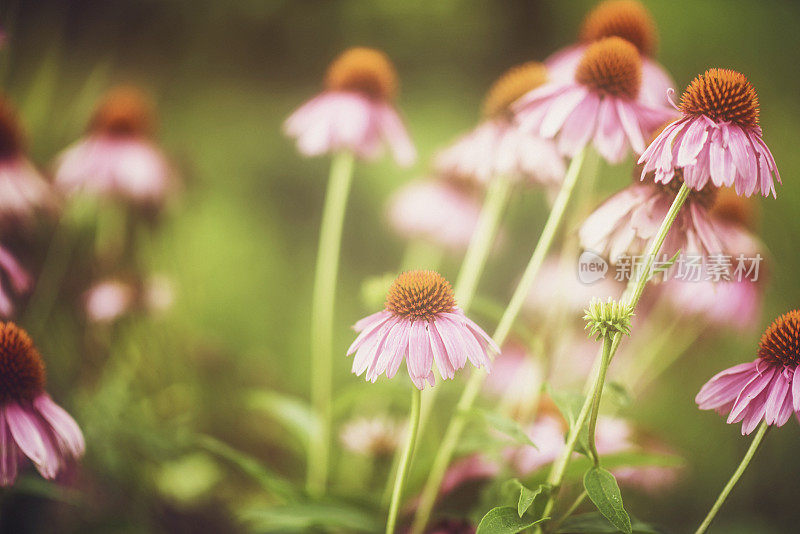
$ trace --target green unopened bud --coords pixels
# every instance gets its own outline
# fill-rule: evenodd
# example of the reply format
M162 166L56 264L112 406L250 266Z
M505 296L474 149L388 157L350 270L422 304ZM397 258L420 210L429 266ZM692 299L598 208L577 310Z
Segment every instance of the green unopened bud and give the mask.
M606 336L613 336L618 332L626 335L630 335L631 323L631 319L633 315L633 308L624 302L618 302L609 297L607 301L603 301L597 298L593 298L586 310L584 318L587 322L586 328L591 336L598 340Z

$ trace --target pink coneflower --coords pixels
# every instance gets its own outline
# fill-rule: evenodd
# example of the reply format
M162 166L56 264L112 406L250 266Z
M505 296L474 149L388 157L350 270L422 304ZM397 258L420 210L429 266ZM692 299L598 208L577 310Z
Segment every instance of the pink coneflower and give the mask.
M796 373L800 360L800 310L793 310L777 318L762 336L758 350L758 358L752 362L737 365L717 374L703 386L695 399L700 409L713 409L722 414L728 414L728 424L742 422L742 435L750 434L762 419L769 425L781 426L786 423L793 412L800 412L800 373Z
M670 76L660 64L653 59L657 41L656 27L651 15L641 3L631 0L608 0L597 5L585 18L580 33L579 43L553 54L545 62L552 79L567 82L573 79L583 54L591 43L604 38L614 36L622 38L634 45L639 53L641 60L641 86L639 98L642 102L658 108L664 104L668 90L675 86Z
M52 188L26 157L23 145L23 135L16 112L8 100L0 94L0 225L6 230L29 226L34 222L37 211L54 209L56 203Z
M32 283L32 279L25 269L21 266L11 252L0 245L0 271L8 281L9 289L5 282L0 282L0 317L6 318L11 317L14 311L13 297L22 295L26 293L31 289Z
M443 247L451 251L461 251L466 249L477 226L481 208L480 203L462 181L453 179L440 179L409 182L390 198L387 216L393 229L407 240L420 239Z
M109 92L97 108L91 121L88 134L63 152L56 161L55 184L68 195L83 192L118 198L131 203L151 207L158 207L163 203L171 185L171 169L163 153L151 140L154 127L153 110L148 100L138 89L130 87L120 87Z
M581 244L584 248L604 256L614 263L622 256L640 256L646 252L657 233L683 181L676 180L668 184L653 183L635 183L610 198L588 217L581 227L579 233ZM705 256L728 251L723 238L723 231L707 212L714 201L715 192L711 189L691 192L671 228L661 249L661 253L668 259L679 250L686 255L696 254Z
M347 422L343 427L340 434L340 439L343 445L347 450L361 455L379 457L385 457L391 455L399 446L405 434L405 423L386 417L375 416L370 418L362 417Z
M19 460L25 456L29 458L43 477L52 479L73 460L83 455L85 447L82 432L72 417L52 400L45 390L45 366L39 353L27 333L12 323L0 323L0 398L0 486L12 485L16 478Z
M548 185L558 184L562 181L565 171L564 162L553 141L520 130L514 122L510 106L518 99L547 81L547 70L541 63L531 62L510 69L493 84L484 102L484 112L485 120L472 131L458 139L452 146L446 149L437 157L436 167L442 174L469 177L484 185L490 180L499 176Z
M396 374L404 358L407 358L407 368L412 381L419 390L424 389L426 380L430 385L436 384L432 367L434 361L442 379L453 379L456 370L463 368L468 360L476 367L489 366L492 354L499 353L499 348L485 332L465 315L457 305L451 286L441 275L433 271L409 271L401 274L393 283L388 293L384 310L358 321L353 328L360 334L347 351L348 355L355 353L352 371L359 376L366 371L366 379L374 383L383 372L390 379Z
M380 154L385 143L392 152L397 163L404 166L411 165L417 156L400 117L392 104L398 85L396 72L390 60L383 52L368 48L356 47L343 52L329 67L325 82L326 89L299 108L284 122L284 130L286 134L296 139L298 148L303 155L312 156L341 151L348 151L364 159L374 159Z
M609 162L616 163L622 160L632 148L638 155L645 150L645 139L649 138L656 128L674 115L670 108L646 106L639 98L642 76L641 58L636 47L620 37L608 37L589 44L577 67L573 80L568 83L554 81L530 92L515 104L518 122L523 130L537 133L545 138L556 138L561 153L574 157L591 141L600 154Z
M709 180L716 186L733 186L739 195L749 196L759 187L762 196L775 195L773 176L780 182L780 176L772 154L762 139L762 131L759 125L759 103L757 93L744 75L732 70L714 68L696 77L683 93L679 108L683 116L665 128L641 156L638 163L644 163L642 177L653 171L657 182L670 183L677 169L682 169L682 177L689 188L701 190Z

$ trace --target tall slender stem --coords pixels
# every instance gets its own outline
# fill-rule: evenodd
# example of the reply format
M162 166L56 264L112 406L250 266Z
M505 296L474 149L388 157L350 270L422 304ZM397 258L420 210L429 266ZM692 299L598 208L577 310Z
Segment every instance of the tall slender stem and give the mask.
M704 534L708 528L735 485L741 477L747 467L754 456L769 427L769 425L763 420L744 457L728 482L725 486L707 515L694 534Z
M508 201L511 189L511 182L508 177L500 175L496 177L490 182L476 228L466 253L455 284L455 297L460 307L464 310L468 309L475 294L478 282L483 271L501 219Z
M311 335L311 397L312 405L320 420L320 432L313 437L308 449L307 476L307 489L311 495L323 495L327 483L332 412L331 408L332 384L333 325L335 294L344 217L353 175L354 157L350 152L342 152L333 158L322 217L313 293Z
M403 491L408 471L414 451L419 424L420 416L421 392L417 389L413 387L412 394L412 401L405 447L396 473L390 507L386 527L386 534L394 534Z
M636 272L636 277L630 279L623 298L628 298L629 305L633 310L637 305L645 286L649 280L653 263L662 246L665 239L681 208L685 202L690 190L687 186L683 184L672 204L647 252L646 261L644 267ZM543 516L547 516L552 510L558 490L562 483L565 472L575 448L580 431L585 423L593 402L593 396L587 396L574 425L570 430L565 447L560 455L552 465L547 481L552 485L553 489L545 506ZM623 335L618 331L612 339L608 361L612 361Z
M606 334L603 339L601 364L598 372L592 397L592 405L589 419L588 436L588 442L593 461L595 466L599 466L600 462L599 454L596 447L595 436L598 414L606 375L610 362L612 337Z
M557 230L561 223L578 179L586 150L583 150L573 158L544 228L522 277L492 337L500 347L505 341L528 293L551 246ZM457 409L452 418L439 448L424 488L411 530L411 534L422 534L432 511L441 483L454 451L466 423L466 412L472 407L486 377L486 372L482 370L475 370L470 377L457 405Z

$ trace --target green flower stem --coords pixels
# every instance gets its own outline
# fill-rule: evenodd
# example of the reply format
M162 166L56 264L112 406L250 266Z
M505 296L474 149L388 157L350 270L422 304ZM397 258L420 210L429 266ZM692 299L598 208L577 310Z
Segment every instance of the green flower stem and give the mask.
M645 267L636 273L636 278L632 278L629 282L623 297L628 299L630 308L634 310L650 277L650 271L656 256L659 252L667 235L690 191L684 183L678 192L647 253ZM564 450L561 455L553 464L547 480L553 488L544 510L543 517L548 516L554 506L556 494L562 483L565 472L575 448L580 431L585 423L593 402L593 396L587 396L574 426L570 429ZM609 363L613 358L621 341L622 334L617 332L612 339L608 359ZM602 365L598 369L599 375Z
M720 494L709 512L701 524L695 532L695 534L704 534L708 528L735 485L738 481L753 458L769 427L770 426L763 420L747 452L734 473Z
M503 345L519 313L523 303L553 242L557 230L564 217L565 211L576 185L586 151L585 148L573 158L542 233L523 275L492 337L499 346ZM431 514L443 478L466 423L466 414L473 405L481 389L487 373L482 370L475 370L470 377L457 405L456 413L452 417L433 463L430 473L423 490L410 534L422 534Z
M455 298L459 306L465 311L469 308L476 291L477 285L484 268L496 235L499 224L508 202L511 190L511 182L508 177L500 175L496 177L490 182L476 228L466 253L454 287Z
M589 419L588 436L588 442L592 458L595 466L599 468L600 462L600 457L596 447L595 437L597 420L605 379L610 362L611 352L612 336L606 334L603 338L601 364L595 382L592 398L592 405Z
M586 491L584 489L574 501L570 506L564 513L552 526L552 530L556 530L560 525L576 511L586 498L588 496Z
M406 440L402 456L395 477L394 485L386 528L386 534L394 534L398 515L402 498L402 494L410 464L413 456L420 420L421 392L417 388L413 388L412 393L412 401Z
M328 478L332 409L332 372L334 303L344 216L353 176L354 156L348 152L341 152L333 158L323 211L313 293L311 335L311 403L320 421L320 432L313 436L308 448L307 490L312 495L318 496L324 493Z

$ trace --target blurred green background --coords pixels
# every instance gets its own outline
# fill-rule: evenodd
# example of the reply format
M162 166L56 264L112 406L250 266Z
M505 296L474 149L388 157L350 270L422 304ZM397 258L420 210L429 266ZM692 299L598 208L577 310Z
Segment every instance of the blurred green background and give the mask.
M281 132L281 122L303 101L319 91L326 64L348 45L365 45L383 49L395 62L402 83L398 102L421 156L413 170L399 170L388 160L358 166L344 233L337 319L337 414L347 417L371 396L401 416L407 408L402 386L372 386L351 375L343 352L353 335L347 326L369 312L358 297L365 278L397 269L405 244L385 225L385 200L397 186L428 171L431 154L477 122L483 94L496 77L513 64L544 57L573 41L591 1L313 1L109 0L43 1L3 3L0 18L11 34L2 58L3 86L21 109L34 161L46 168L58 151L80 134L96 97L116 82L138 82L155 96L160 114L160 138L184 178L183 197L167 216L149 252L151 268L171 275L177 288L177 302L168 317L114 334L108 359L83 361L86 342L72 333L82 320L70 316L68 306L39 339L50 370L50 389L86 429L88 452L75 494L50 496L32 480L28 488L5 495L1 520L6 532L162 532L239 531L238 507L262 500L260 488L230 464L186 444L186 435L209 434L251 455L287 478L303 480L303 452L274 420L247 407L248 392L269 389L307 399L308 334L312 275L328 159L302 159ZM627 415L687 459L679 486L656 497L626 493L626 506L640 517L678 533L696 527L750 442L715 414L697 411L693 399L702 384L719 369L753 358L760 331L778 314L800 304L798 143L800 126L800 3L795 1L699 0L643 0L656 19L660 36L658 56L681 88L708 66L732 67L746 74L760 93L763 132L784 178L776 199L752 198L760 208L759 232L768 249L770 281L764 316L752 331L705 337ZM794 420L770 436L711 530L717 532L797 532L800 460L796 454L800 431ZM539 194L516 195L509 210L507 245L490 260L479 292L505 303L547 213ZM630 163L604 171L597 200L628 182ZM459 264L456 257L445 265L444 274L453 279ZM123 370L134 353L144 361L128 374ZM88 379L86 366L112 378ZM443 399L447 403L460 389L450 384Z

